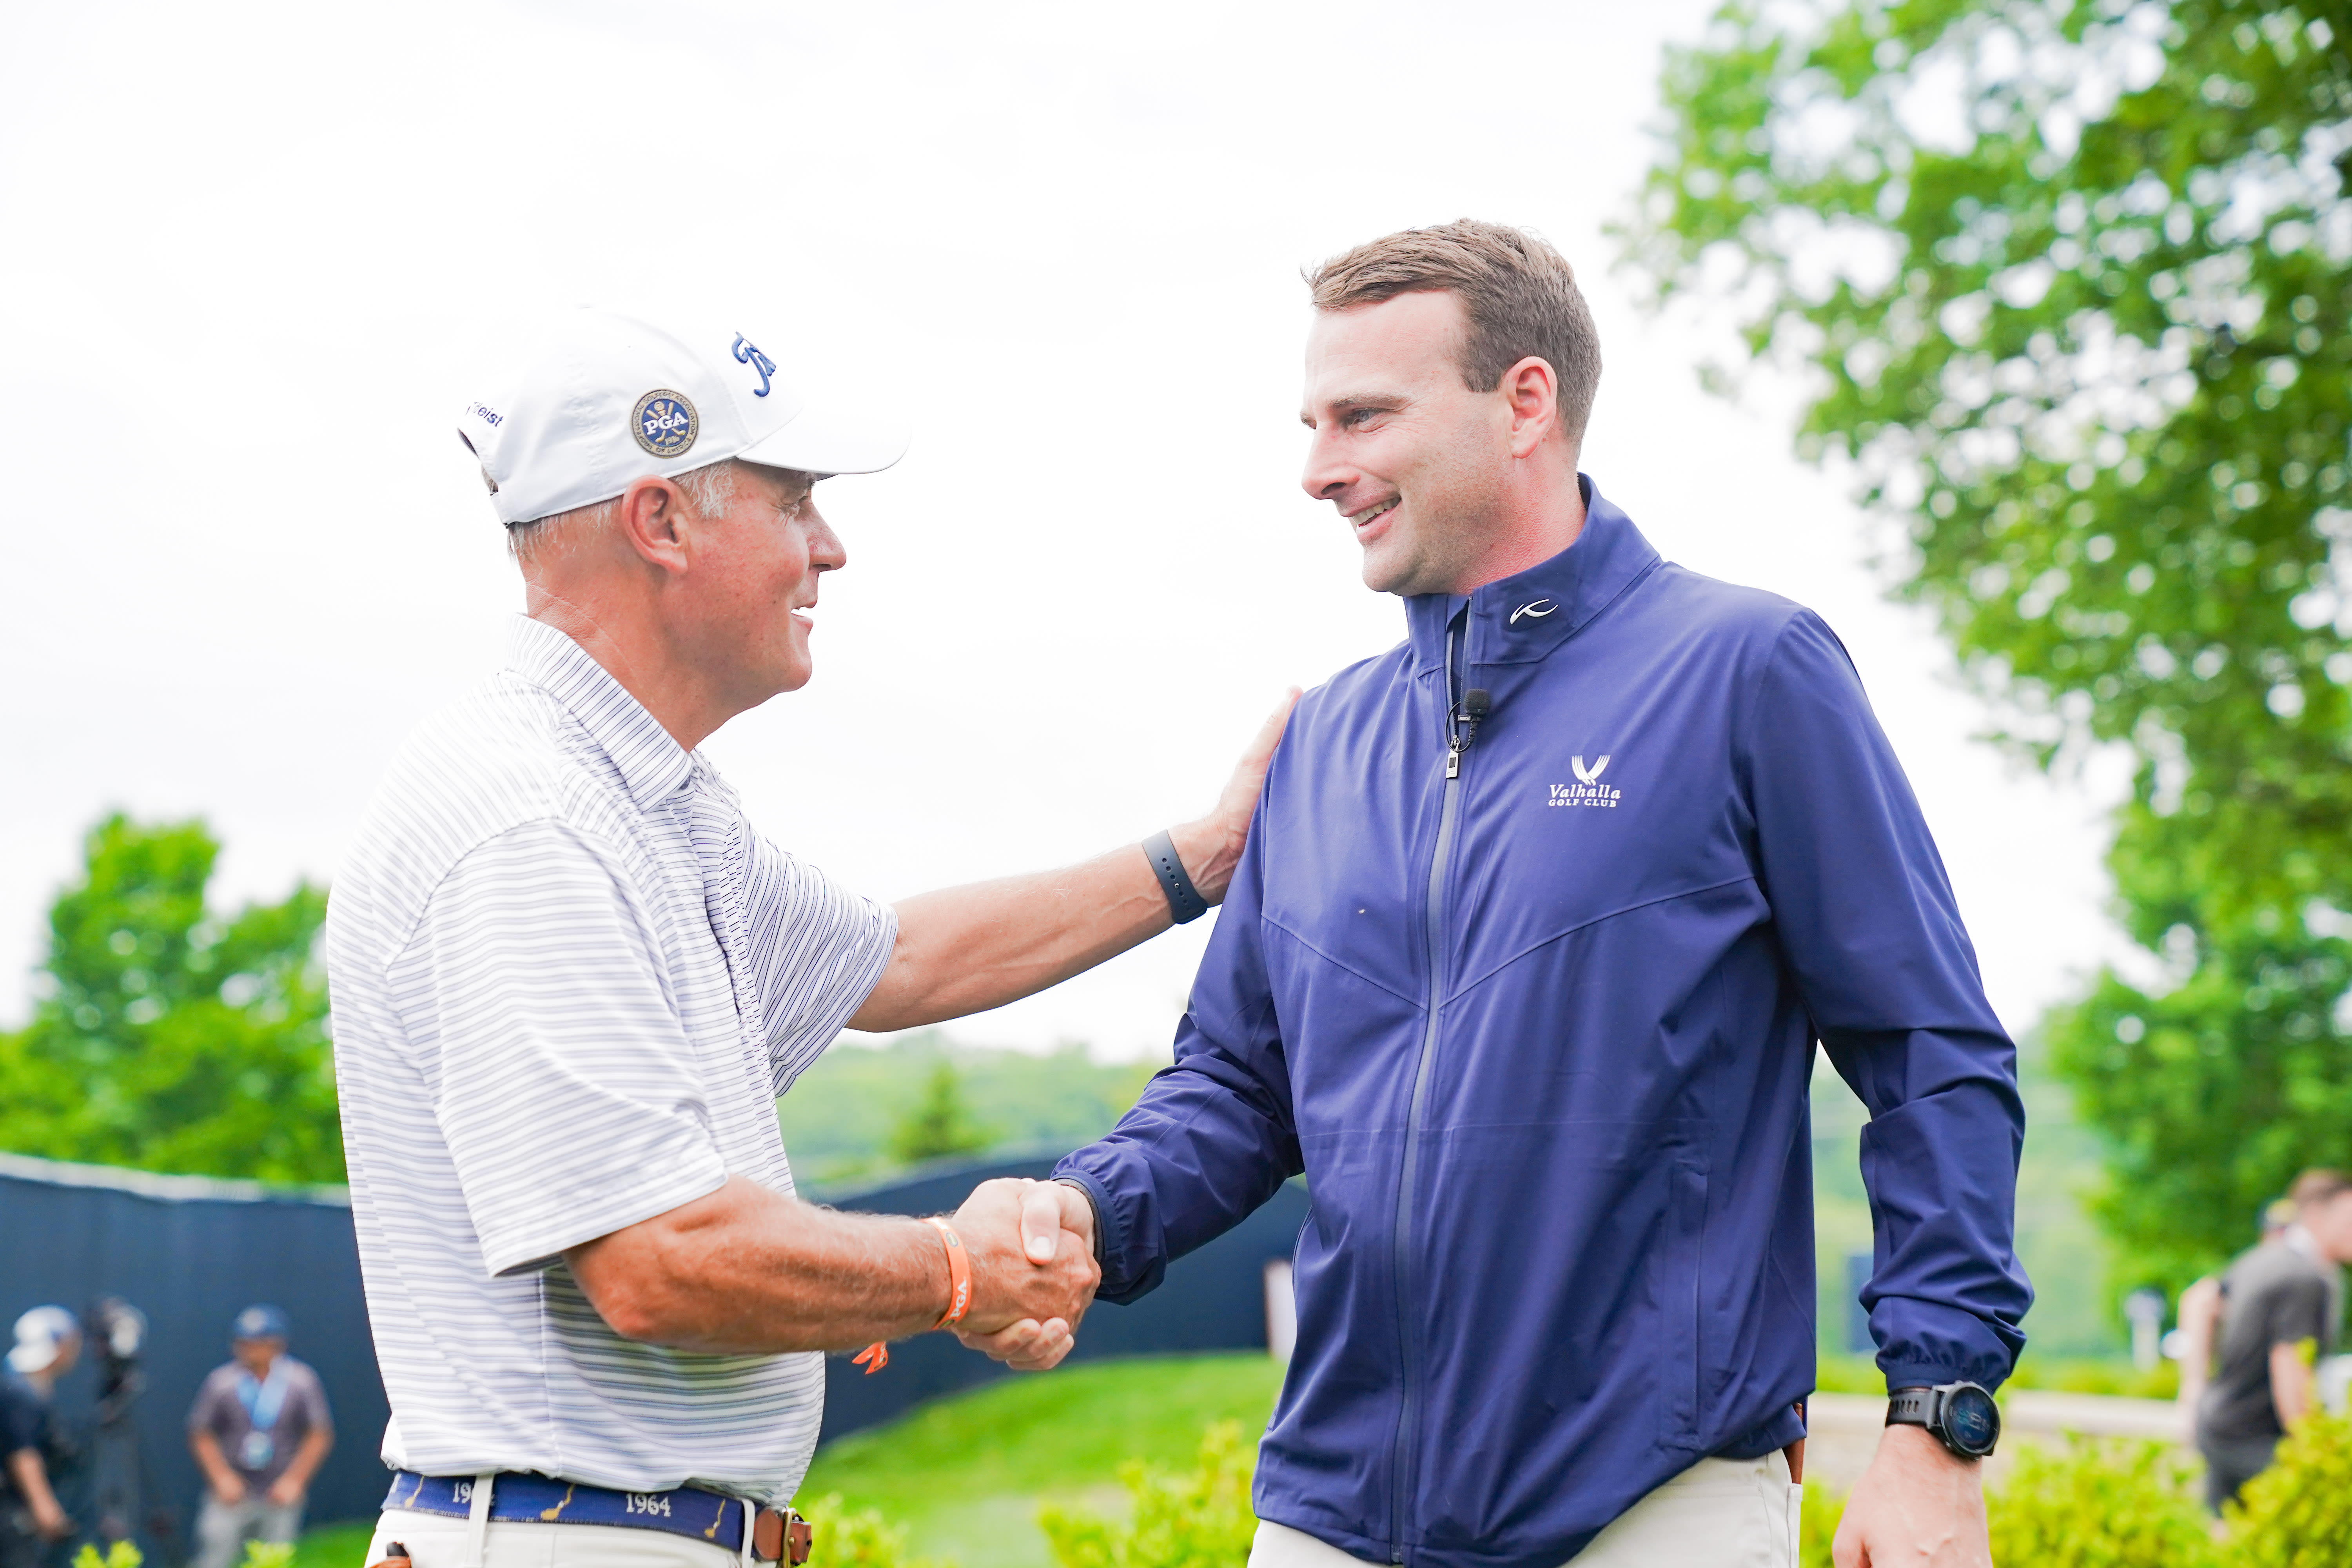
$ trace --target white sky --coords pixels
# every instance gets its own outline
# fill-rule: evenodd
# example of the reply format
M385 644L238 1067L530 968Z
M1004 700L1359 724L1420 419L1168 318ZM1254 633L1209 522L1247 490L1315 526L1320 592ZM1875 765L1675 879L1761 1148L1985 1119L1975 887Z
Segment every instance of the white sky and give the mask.
M1697 329L1638 317L1600 226L1625 209L1644 161L1663 40L1696 36L1708 6L1695 0L1489 8L1285 4L902 5L408 0L396 7L150 4L16 9L0 75L0 434L16 530L0 572L0 1023L23 1017L48 900L102 811L205 816L226 841L220 893L277 898L299 873L331 879L366 797L404 731L494 664L520 591L454 421L497 348L549 309L577 302L730 318L797 378L846 382L902 407L918 436L898 468L819 492L853 559L824 589L815 683L733 723L709 744L766 832L853 884L885 897L1090 855L1205 808L1237 748L1286 683L1311 684L1402 636L1400 607L1362 589L1344 527L1297 489L1303 264L1391 228L1471 214L1538 228L1580 264L1609 361L1584 465L1670 558L1811 604L1845 637L1938 834L2000 1014L2019 1030L2112 947L2094 794L2043 783L1969 739L1984 721L1925 622L1880 600L1843 490L1790 458L1785 414L1731 408L1696 390ZM966 1039L1035 1047L1083 1037L1109 1056L1162 1051L1209 924L1203 921L1043 997L957 1026Z

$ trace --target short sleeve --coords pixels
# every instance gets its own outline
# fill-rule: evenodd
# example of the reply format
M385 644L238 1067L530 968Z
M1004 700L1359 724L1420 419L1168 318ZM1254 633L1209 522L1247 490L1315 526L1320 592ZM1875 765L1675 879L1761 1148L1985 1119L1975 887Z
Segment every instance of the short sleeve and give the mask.
M586 835L562 823L541 821L514 826L467 853L436 888L416 931L393 966L394 990L411 992L412 1038L436 1041L436 1059L425 1064L435 1110L489 1276L541 1269L572 1247L688 1204L714 1191L726 1180L692 1047L662 982L650 921L618 861Z
M315 1371L306 1364L301 1369L302 1375L297 1390L299 1405L304 1435L316 1431L332 1431L333 1425L329 1403L321 1382Z
M2295 1344L2306 1340L2324 1342L2326 1336L2328 1310L2325 1280L2315 1275L2298 1276L2280 1282L2271 1293L2268 1307L2267 1345Z
M186 1426L191 1433L202 1431L218 1434L225 1425L224 1401L233 1397L218 1373L207 1375L189 1410Z
M897 913L889 905L856 894L747 826L744 927L748 957L770 1055L772 1092L781 1097L802 1071L827 1047L877 984L893 951L897 933Z
M0 1386L0 1454L13 1454L27 1449L38 1449L40 1445L41 1409L27 1393L12 1384Z

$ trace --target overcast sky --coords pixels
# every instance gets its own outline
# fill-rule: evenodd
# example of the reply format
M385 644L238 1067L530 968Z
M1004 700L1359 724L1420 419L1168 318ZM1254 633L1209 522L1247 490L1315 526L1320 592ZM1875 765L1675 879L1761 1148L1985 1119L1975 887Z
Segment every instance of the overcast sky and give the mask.
M1580 266L1608 359L1583 466L1671 559L1814 605L1846 639L1942 844L2000 1014L2021 1029L2108 952L2100 788L2045 784L1970 738L1985 721L1926 622L1882 601L1843 489L1790 457L1785 404L1730 407L1696 388L1703 325L1643 318L1601 234L1640 178L1664 43L1696 36L1708 7L1687 0L1486 8L1389 5L830 5L405 0L401 5L38 6L15 12L0 71L0 422L16 525L0 584L0 1023L23 1017L47 902L102 812L205 816L223 838L222 899L279 896L298 875L331 881L365 801L405 731L495 665L520 590L475 471L451 432L506 343L572 302L730 321L801 380L840 384L902 409L917 436L899 468L819 491L852 563L824 584L813 686L736 721L708 745L766 833L860 889L886 897L1090 855L1206 808L1241 742L1286 683L1312 684L1402 636L1400 605L1363 590L1344 525L1298 490L1302 265L1391 228L1472 215L1538 228ZM1079 1038L1118 1057L1163 1051L1209 923L1203 921L1043 997L956 1026L967 1040L1037 1047Z

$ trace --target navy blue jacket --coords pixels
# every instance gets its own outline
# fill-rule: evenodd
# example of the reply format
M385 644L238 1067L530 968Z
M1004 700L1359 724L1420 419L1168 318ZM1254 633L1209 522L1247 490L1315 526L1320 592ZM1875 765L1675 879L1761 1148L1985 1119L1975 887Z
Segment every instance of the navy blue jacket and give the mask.
M1807 1088L1816 1037L1873 1113L1861 1142L1876 1235L1867 1306L1890 1386L2006 1377L2032 1293L2012 1252L2013 1184L2023 1129L2011 1044L1988 1005L1938 854L1842 645L1810 611L1671 565L1587 481L1588 523L1571 549L1468 596L1408 599L1409 641L1307 695L1290 720L1165 1070L1110 1135L1063 1162L1100 1211L1104 1300L1129 1301L1303 1171L1313 1204L1296 1251L1298 1342L1255 1472L1255 1511L1368 1560L1435 1568L1555 1568L1643 1494L1705 1456L1759 1457L1802 1434L1793 1405L1814 1387L1815 1292ZM1459 626L1455 689L1487 689L1493 704L1448 781L1448 626Z

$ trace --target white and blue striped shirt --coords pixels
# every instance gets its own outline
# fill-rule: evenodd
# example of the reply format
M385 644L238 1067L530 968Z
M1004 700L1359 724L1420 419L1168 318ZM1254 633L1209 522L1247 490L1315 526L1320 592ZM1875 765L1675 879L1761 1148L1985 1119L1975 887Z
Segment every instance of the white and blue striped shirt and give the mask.
M896 939L893 910L842 889L752 831L734 794L702 756L684 751L619 683L563 633L523 618L514 626L507 668L412 735L377 795L331 895L325 931L346 1155L371 1325L393 1412L382 1451L387 1465L442 1476L511 1468L639 1492L690 1482L774 1503L793 1494L812 1455L824 1406L821 1355L700 1355L625 1342L605 1326L562 1260L565 1249L704 1196L735 1173L783 1194L794 1190L772 1102L828 1044L877 981Z

